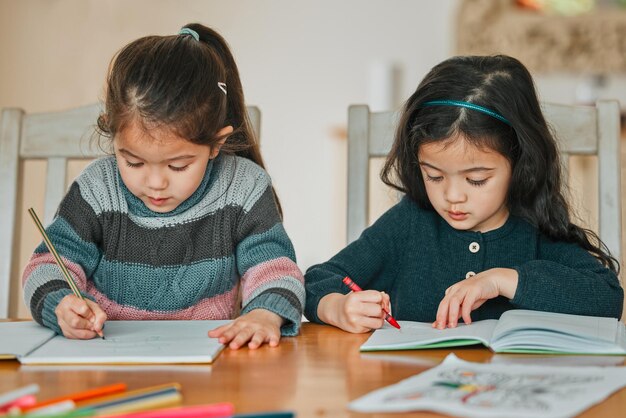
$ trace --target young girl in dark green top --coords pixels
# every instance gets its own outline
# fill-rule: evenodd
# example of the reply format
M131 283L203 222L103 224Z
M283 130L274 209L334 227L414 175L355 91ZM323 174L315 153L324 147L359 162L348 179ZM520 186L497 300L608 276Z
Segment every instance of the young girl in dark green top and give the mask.
M382 326L386 308L396 319L430 322L437 328L455 327L461 318L464 322L498 317L506 310L518 308L597 316L621 317L623 304L623 291L617 277L619 266L596 234L572 223L571 211L562 193L562 176L556 143L541 112L531 76L519 61L508 56L453 57L433 68L406 103L396 134L394 144L382 172L382 181L404 193L405 197L371 226L356 240L327 262L310 268L305 279L307 295L305 314L311 321L328 323L351 332L365 332ZM363 289L377 289L350 293L341 280L348 275Z

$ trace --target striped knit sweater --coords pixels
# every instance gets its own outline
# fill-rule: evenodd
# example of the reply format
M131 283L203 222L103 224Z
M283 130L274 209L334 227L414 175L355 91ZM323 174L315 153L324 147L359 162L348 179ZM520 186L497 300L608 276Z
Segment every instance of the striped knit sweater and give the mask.
M85 169L71 186L47 232L83 294L97 302L111 319L229 319L258 308L270 310L286 319L281 331L284 336L298 335L304 303L304 277L296 264L294 249L282 225L272 191L270 178L264 170L249 160L229 155L221 155L209 163L203 180L195 193L170 213L157 213L150 210L126 188L121 179L115 158L111 156L96 160ZM36 321L61 333L54 311L60 300L71 292L43 242L36 249L24 271L22 280L25 301Z

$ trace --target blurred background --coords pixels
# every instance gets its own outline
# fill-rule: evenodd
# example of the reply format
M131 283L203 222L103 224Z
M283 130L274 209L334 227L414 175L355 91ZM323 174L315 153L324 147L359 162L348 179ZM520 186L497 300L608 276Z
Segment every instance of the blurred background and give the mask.
M347 112L349 104L369 104L372 110L398 109L433 65L453 55L504 53L515 56L528 66L535 78L542 101L589 104L600 98L618 99L626 107L626 1L622 0L518 0L448 0L426 1L404 0L318 0L314 2L289 0L0 0L0 107L19 107L29 112L59 111L102 100L103 84L110 59L120 47L141 36L175 34L185 23L198 22L214 28L228 40L238 64L248 105L257 105L262 113L261 148L284 209L284 224L295 246L301 270L329 258L346 244L346 134ZM39 241L38 233L24 214L27 207L43 208L44 162L28 161L19 169L23 171L19 207L21 230L17 255L21 268ZM573 193L582 224L597 229L597 201L593 158L585 157L571 163ZM394 194L384 189L374 174L371 194L372 220L389 206ZM19 302L11 316L29 316ZM85 164L77 161L71 168L74 177ZM19 293L18 276L12 292ZM381 162L373 162L376 174Z

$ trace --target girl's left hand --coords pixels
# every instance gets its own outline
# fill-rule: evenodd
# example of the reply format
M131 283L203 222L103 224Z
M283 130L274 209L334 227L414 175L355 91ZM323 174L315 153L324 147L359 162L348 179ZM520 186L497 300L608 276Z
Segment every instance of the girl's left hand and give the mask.
M505 268L493 268L461 281L451 286L446 290L445 295L439 305L435 321L432 325L434 328L443 329L447 327L452 328L456 327L460 317L467 324L471 323L470 312L476 309L488 300L501 295L511 299L514 297L518 281L518 274L516 270Z
M255 349L259 347L264 343L268 343L272 347L278 346L281 335L280 329L284 322L284 319L278 315L265 309L255 309L239 317L230 323L219 327L209 331L208 336L214 338L218 338L220 343L224 344L228 344L229 348L235 350L241 347L246 343L250 349Z

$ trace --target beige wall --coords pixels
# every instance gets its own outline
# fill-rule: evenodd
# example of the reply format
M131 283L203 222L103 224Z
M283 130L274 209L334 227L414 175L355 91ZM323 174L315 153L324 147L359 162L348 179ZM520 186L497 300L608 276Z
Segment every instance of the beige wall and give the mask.
M408 97L419 81L432 66L453 54L454 25L456 5L454 0L424 2L411 0L320 0L313 2L294 0L16 0L0 0L0 107L17 106L31 112L55 111L94 102L101 97L103 81L110 58L124 44L146 34L172 34L185 23L197 21L216 28L229 41L239 65L248 103L258 105L262 111L262 150L284 208L286 228L294 243L301 269L325 260L345 244L346 143L339 133L345 128L348 104L368 102L370 69L381 63L397 65L401 76L396 87L400 100ZM30 205L42 211L44 165L39 161L26 164L21 213ZM20 266L16 268L16 278L39 238L26 217L21 216L23 232L18 254ZM546 99L570 103L573 80L557 83L543 82L540 77L538 84ZM376 214L384 210L389 192L380 189L373 199ZM588 190L590 184L582 176L578 181ZM586 217L594 219L594 211ZM73 174L81 168L76 164Z

